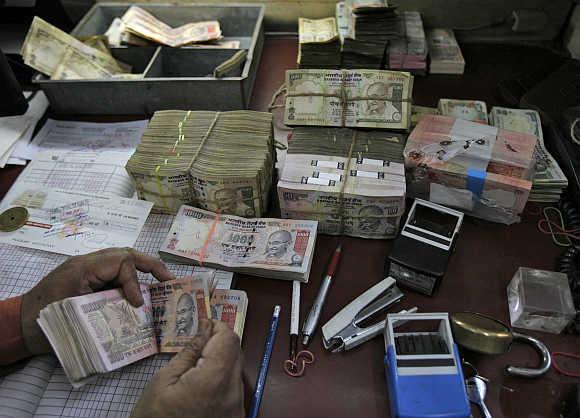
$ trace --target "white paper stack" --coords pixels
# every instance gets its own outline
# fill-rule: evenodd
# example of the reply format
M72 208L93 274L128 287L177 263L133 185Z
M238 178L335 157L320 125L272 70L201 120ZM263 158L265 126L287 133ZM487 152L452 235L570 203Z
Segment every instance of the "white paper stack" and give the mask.
M18 157L18 151L27 147L33 134L37 122L44 114L49 104L47 98L41 90L35 93L30 92L26 92L25 95L29 100L29 107L25 114L16 116L0 117L0 168L4 168L7 164L22 165L26 165L26 160Z

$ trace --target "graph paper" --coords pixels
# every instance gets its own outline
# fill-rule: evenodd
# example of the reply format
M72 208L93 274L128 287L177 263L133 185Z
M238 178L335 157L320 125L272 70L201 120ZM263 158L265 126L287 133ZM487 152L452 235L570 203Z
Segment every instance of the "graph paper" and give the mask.
M51 355L34 358L22 369L5 377L0 379L0 416L19 417L122 417L128 416L149 379L169 360L170 356L165 354L160 354L99 377L92 383L86 385L80 389L73 389L55 358ZM6 245L0 245L0 299L22 294L31 288L53 269L66 260L66 256ZM150 255L156 256L161 245L168 232L174 217L170 215L150 214L136 243L135 249ZM168 269L178 277L195 274L215 274L213 270L185 265L167 264ZM233 274L218 271L225 284L218 287L229 287ZM138 278L144 283L153 283L152 276L140 273Z

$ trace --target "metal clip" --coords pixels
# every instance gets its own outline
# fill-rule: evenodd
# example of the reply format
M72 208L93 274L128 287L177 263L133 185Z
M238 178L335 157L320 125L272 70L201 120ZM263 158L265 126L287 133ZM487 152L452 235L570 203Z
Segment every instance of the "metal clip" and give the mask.
M368 318L398 301L403 297L403 293L395 286L395 279L388 277L366 291L347 305L322 327L324 347L334 353L351 349L373 338L382 332L385 324L386 319L362 329L359 324ZM408 312L415 312L418 308L413 308Z

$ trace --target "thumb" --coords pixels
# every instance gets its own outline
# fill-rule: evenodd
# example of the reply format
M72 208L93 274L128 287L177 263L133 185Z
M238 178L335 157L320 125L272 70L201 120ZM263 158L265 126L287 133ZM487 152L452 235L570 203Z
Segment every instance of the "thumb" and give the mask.
M180 352L163 368L164 374L168 384L172 384L179 380L181 376L196 365L201 356L203 349L212 335L213 329L212 321L206 320L200 320L198 327L198 331L196 335L188 345Z

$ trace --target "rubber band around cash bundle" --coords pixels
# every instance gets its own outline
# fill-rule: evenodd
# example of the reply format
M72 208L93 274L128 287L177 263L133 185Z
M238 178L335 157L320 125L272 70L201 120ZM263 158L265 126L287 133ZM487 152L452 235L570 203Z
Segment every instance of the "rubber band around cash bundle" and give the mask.
M280 108L284 108L286 104L275 104L277 98L283 94L287 93L287 88L285 83L282 83L278 88L273 94L271 98L271 100L268 107L268 112L270 112L274 109Z
M350 70L340 70L342 75L340 89L340 94L334 93L286 93L286 97L334 97L339 99L341 106L341 127L346 127L346 115L348 108L348 102L375 100L389 102L398 102L402 103L407 102L412 104L412 98L395 98L392 96L384 95L362 96L354 96L349 98L347 93L346 84L347 79L346 75Z
M178 137L170 151L174 154L174 158L180 158L181 154L177 150L178 146L185 140L185 134L183 130L183 126L193 111L188 110L182 121L178 122ZM168 210L169 208L164 195L160 174L159 174L162 167L168 165L169 158L165 158L162 164L157 165L154 170L156 183L161 201L164 209ZM214 119L203 136L199 145L191 161L190 168L199 154L206 140L211 133L219 117L220 112L216 112Z
M218 223L221 219L221 211L219 210L215 212L215 217L211 225L207 236L201 251L200 256L199 264L202 268L204 266L203 265L207 250L207 248L216 228Z

